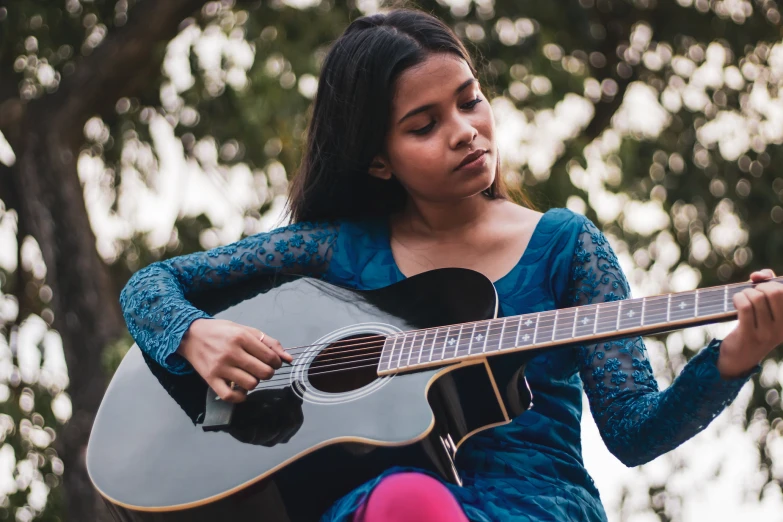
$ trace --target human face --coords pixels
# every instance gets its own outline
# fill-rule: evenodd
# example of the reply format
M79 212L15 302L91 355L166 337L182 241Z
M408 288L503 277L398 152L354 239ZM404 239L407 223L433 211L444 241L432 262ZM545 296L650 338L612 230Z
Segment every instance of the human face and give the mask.
M396 82L385 154L381 155L384 168L373 174L382 177L395 176L413 198L436 202L454 201L476 195L490 187L496 174L497 153L494 138L495 125L491 109L467 63L453 53L432 54L426 61L403 72ZM460 168L462 162L477 151L485 151L478 160Z

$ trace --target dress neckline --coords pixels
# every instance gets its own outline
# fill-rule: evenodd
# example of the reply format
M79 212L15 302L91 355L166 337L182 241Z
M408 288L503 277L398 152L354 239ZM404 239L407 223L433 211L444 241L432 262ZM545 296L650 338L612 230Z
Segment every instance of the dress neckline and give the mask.
M537 246L544 236L541 234L542 224L555 209L551 208L542 214L533 231L528 244L516 264L505 274L493 282L493 285L501 284L513 274L521 267L528 256L528 253L536 249L531 247ZM382 224L383 236L383 245L386 249L388 253L388 257L390 261L390 265L395 274L397 282L408 278L400 270L392 251L391 244L391 230L388 218L383 220Z

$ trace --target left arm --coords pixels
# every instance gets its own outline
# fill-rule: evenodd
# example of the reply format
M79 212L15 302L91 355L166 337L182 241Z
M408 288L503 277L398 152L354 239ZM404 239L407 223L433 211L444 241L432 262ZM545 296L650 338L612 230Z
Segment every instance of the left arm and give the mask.
M752 308L744 312L738 306L740 326L724 341L715 340L689 361L675 381L665 390L659 392L642 338L638 337L579 347L580 371L591 410L603 439L612 453L628 466L643 464L675 448L705 428L735 397L748 378L758 370L758 363L783 337L783 285L768 283L769 287L757 286L758 295L750 295ZM629 285L606 238L589 220L583 218L571 267L567 306L579 306L595 302L620 300L630 297ZM748 337L750 331L758 335L759 327L777 332L776 336L763 333L766 344L753 347L754 337ZM753 319L752 311L757 315L765 313L771 318ZM740 296L734 303L744 306Z

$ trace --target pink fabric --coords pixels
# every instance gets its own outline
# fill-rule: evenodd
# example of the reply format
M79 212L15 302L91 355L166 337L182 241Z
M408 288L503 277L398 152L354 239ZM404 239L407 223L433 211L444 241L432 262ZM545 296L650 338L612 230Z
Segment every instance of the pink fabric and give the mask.
M405 472L391 475L383 479L373 490L368 499L355 513L353 522L469 522L457 501L445 486L435 479L427 475L413 472Z

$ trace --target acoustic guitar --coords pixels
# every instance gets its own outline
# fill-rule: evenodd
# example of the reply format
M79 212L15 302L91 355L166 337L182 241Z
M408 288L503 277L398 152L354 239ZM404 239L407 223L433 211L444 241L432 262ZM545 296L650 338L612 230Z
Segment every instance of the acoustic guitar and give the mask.
M236 406L219 400L198 374L172 375L133 346L116 371L96 416L87 451L88 473L117 521L199 522L203 521L280 522L316 521L336 499L393 465L411 465L433 471L452 483L461 483L453 460L462 443L475 433L506 423L532 406L533 398L524 376L525 363L543 349L643 335L737 318L731 297L753 284L736 284L665 295L612 302L499 318L495 288L485 276L471 270L451 268L427 272L371 292L352 290L307 277L276 276L230 292L216 291L202 294L194 304L213 316L260 329L281 341L295 359L249 393L246 401Z

